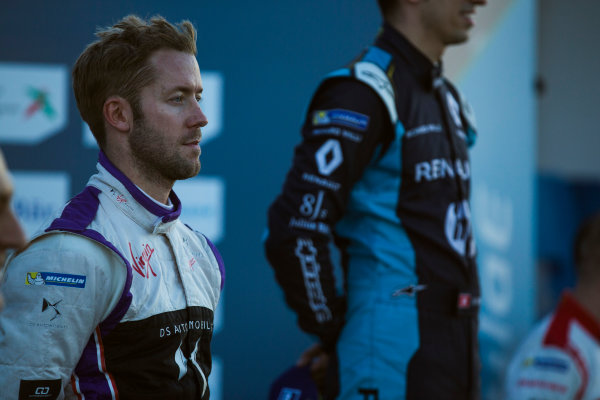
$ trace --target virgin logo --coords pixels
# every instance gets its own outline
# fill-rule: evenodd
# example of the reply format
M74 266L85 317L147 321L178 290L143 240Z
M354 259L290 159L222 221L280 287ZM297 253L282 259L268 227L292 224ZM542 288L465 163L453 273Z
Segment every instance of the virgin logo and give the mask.
M143 250L141 256L137 257L133 254L131 243L129 243L130 252L133 262L132 268L143 277L149 278L151 273L153 277L157 275L153 270L150 264L150 260L155 250L147 244L143 245Z

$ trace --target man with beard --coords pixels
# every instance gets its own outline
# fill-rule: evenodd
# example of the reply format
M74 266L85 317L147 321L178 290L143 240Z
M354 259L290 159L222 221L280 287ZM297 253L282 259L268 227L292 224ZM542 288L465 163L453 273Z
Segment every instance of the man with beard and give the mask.
M298 366L309 365L324 397L357 400L420 399L479 399L478 319L479 285L469 207L470 178L469 147L474 143L476 131L470 111L454 86L442 74L442 56L447 46L467 41L476 7L484 5L486 0L378 0L384 22L376 41L348 66L327 76L311 100L302 130L302 142L296 147L293 164L280 194L269 209L269 234L265 242L267 257L289 305L296 311L301 329L319 337L319 343L302 354ZM339 269L331 250L335 246L341 255Z
M73 88L81 116L89 125L101 149L96 174L92 176L84 190L72 199L33 238L31 244L9 261L2 286L6 300L5 309L0 315L0 398L92 398L209 399L208 377L211 371L210 347L214 313L224 281L224 267L219 253L209 240L180 221L181 202L172 189L175 181L195 176L199 171L201 129L208 122L199 105L203 87L196 56L196 31L188 20L174 26L158 15L147 21L134 16L127 16L113 26L97 31L98 40L90 44L79 57L73 69Z

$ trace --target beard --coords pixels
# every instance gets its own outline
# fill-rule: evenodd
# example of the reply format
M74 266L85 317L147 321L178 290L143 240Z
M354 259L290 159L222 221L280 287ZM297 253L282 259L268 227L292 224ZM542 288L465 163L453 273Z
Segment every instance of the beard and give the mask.
M136 166L140 172L155 181L173 181L187 179L196 176L200 170L200 162L199 158L190 158L181 153L182 147L179 141L169 142L166 136L153 127L147 124L145 118L140 118L135 121L134 127L129 136L129 144Z

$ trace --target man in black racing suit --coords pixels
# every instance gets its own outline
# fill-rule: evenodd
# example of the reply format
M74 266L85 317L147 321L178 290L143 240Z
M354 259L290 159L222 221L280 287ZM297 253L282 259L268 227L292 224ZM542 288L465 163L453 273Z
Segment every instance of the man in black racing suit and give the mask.
M302 130L303 141L295 148L294 160L281 193L269 209L266 253L289 306L297 312L299 325L305 331L318 336L320 343L303 354L302 362L312 362L315 377L326 369L338 379L324 379L319 385L326 398L353 399L479 399L479 365L477 340L479 288L469 207L470 173L468 149L474 142L476 133L471 112L457 91L442 75L441 56L446 45L466 41L475 6L485 4L484 0L410 1L379 1L386 22L373 44L348 67L330 74L319 87L310 104ZM338 250L340 262L335 261Z

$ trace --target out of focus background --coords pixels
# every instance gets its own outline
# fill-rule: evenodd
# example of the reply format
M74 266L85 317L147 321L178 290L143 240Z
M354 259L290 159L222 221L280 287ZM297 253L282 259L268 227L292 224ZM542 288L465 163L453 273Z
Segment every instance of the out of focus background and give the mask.
M110 25L130 12L146 17L159 13L172 22L190 19L198 29L198 59L205 87L203 105L210 124L203 130L202 171L197 178L177 183L175 189L184 203L183 219L216 241L227 266L227 281L217 318L213 349L212 400L265 399L272 380L293 362L312 339L299 331L263 255L261 240L264 230L267 208L279 191L299 138L299 128L312 93L324 74L345 64L373 40L381 21L375 1L322 0L204 1L113 0L99 1L66 0L59 2L35 0L24 2L4 1L0 13L0 143L16 184L13 206L30 235L51 212L81 190L95 169L98 150L89 131L79 116L70 84L70 70L79 53L93 39L96 27ZM573 283L571 248L573 234L581 219L600 208L600 113L597 109L600 102L600 55L594 43L600 32L595 20L600 11L600 2L593 0L492 0L487 7L478 11L470 44L446 51L445 71L470 101L477 115L479 136L472 153L473 188L472 199L479 253L483 301L481 313L481 348L484 399L498 400L506 362L530 326L554 306L562 290Z

